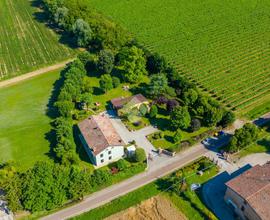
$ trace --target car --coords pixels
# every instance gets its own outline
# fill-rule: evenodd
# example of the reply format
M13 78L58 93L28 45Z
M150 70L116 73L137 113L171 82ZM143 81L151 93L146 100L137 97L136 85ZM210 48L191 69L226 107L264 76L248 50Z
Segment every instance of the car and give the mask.
M192 184L191 184L190 188L193 192L194 191L200 188L201 186L202 185L198 183L194 183Z

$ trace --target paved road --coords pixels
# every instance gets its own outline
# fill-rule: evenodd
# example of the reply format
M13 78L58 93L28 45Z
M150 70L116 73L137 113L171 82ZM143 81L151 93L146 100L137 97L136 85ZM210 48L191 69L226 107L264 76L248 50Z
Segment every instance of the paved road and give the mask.
M36 76L46 73L50 71L52 71L63 67L68 63L72 61L74 59L71 59L67 60L57 64L43 68L35 71L24 74L10 79L6 80L0 82L0 88L9 86L15 84L19 82L33 77Z

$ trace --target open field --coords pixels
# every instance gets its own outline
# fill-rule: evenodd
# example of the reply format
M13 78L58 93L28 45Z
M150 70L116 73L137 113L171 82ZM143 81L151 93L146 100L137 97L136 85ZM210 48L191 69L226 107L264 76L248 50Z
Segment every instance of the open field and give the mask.
M59 70L41 75L12 86L0 89L0 138L0 163L9 160L13 160L18 163L20 168L29 168L36 160L47 160L50 149L50 143L46 134L50 131L51 127L50 125L51 119L46 113L47 111L47 107L55 81L60 77Z
M22 0L2 0L0 3L0 21L1 19L0 29L0 80L12 77L18 75L46 66L65 60L72 56L75 52L59 42L59 37L42 23L38 21L34 18L35 16L41 18L41 12L31 5L38 1Z
M229 0L209 0L205 1L171 0L166 1L158 0L137 0L131 1L123 0L115 1L112 5L110 0L93 0L93 5L99 10L117 22L121 24L133 33L142 44L151 51L159 53L167 58L169 62L174 64L180 74L184 75L192 81L196 83L201 90L208 93L229 108L238 112L254 107L258 102L261 103L265 96L270 94L270 17L268 16L270 12L270 2L265 0L258 1L254 0L235 1Z
M123 211L113 215L107 218L104 219L107 220L127 220L125 219L134 220L148 219L163 220L185 220L187 219L182 213L178 211L174 205L167 199L164 197L160 196L156 196L149 199L136 206Z

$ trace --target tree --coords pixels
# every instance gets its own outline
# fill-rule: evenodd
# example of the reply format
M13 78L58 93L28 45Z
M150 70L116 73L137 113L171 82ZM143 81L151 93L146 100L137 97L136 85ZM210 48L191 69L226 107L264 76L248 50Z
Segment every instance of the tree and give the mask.
M214 107L210 107L206 113L204 118L204 122L205 122L207 126L214 126L219 122L221 121L223 114L223 109Z
M102 75L99 82L100 86L100 87L103 91L105 93L113 88L113 83L112 78L109 74L105 74L103 75Z
M183 93L183 100L185 104L189 106L194 104L196 101L198 97L198 94L196 90L192 89L189 89Z
M191 124L190 125L191 129L193 132L198 131L201 127L201 123L199 119L195 118L191 120Z
M158 53L154 53L156 54L151 55L148 57L147 58L147 69L149 72L154 74L159 73L164 71L167 65L167 64L164 57L160 56Z
M84 93L83 95L82 93L81 100L84 104L85 102L85 104L88 110L89 106L91 106L93 102L93 97L91 93Z
M93 88L91 82L92 84L92 82L91 78L87 77L84 77L83 79L82 88L82 92L87 93L93 93Z
M60 7L59 9L58 7L54 15L54 21L60 26L58 27L63 27L65 26L68 15L69 10L65 7Z
M82 62L85 67L86 67L88 63L92 58L91 52L90 54L88 51L85 51L78 54L78 59Z
M78 46L83 47L88 47L89 44L92 39L92 35L93 35L92 31L88 23L86 22L82 19L77 19L74 24L72 28L73 30L73 32L77 39L77 42Z
M99 54L98 59L97 66L99 70L103 73L108 74L110 74L114 66L114 54L109 50L101 50Z
M231 124L235 121L235 114L234 116L233 112L229 111L225 111L225 113L223 115L221 120L219 124L224 128L225 127L226 127Z
M70 101L59 101L55 103L55 105L57 108L60 116L68 118L72 116L72 111L74 108L74 103Z
M136 162L144 162L146 159L146 154L143 148L136 148L134 158Z
M171 99L169 100L168 100L166 104L166 108L168 112L172 112L177 106L179 106L178 100L177 102L175 99Z
M182 134L180 129L177 129L173 137L174 144L175 143L179 143L182 139Z
M150 118L155 118L158 113L158 109L156 105L152 105L150 109L150 113L149 114Z
M119 78L114 76L113 78L112 76L113 86L115 88L117 88L121 83Z
M142 77L142 76L147 74L146 67L146 62L143 51L135 46L133 46L130 48L126 47L122 49L119 55L119 63L120 67L123 71L123 79L127 82L132 82L130 83L138 82Z
M129 165L127 161L123 159L121 159L116 162L116 166L118 170L122 171L128 168Z
M172 126L176 129L187 129L189 127L191 120L190 113L189 115L188 108L186 107L177 106L172 112L170 118L171 118L171 122Z
M150 77L150 81L148 89L148 94L152 96L152 97L156 97L161 94L164 94L168 86L168 81L166 75L162 73L158 73L160 74L155 74Z

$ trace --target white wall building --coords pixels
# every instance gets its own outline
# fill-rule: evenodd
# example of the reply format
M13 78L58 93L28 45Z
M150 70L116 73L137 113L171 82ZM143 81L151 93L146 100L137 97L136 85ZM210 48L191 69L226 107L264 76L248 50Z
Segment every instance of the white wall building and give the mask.
M81 141L91 161L95 166L100 167L117 160L121 159L124 155L124 142L113 126L108 116L103 114L99 115L91 116L78 124L81 133L80 136Z

